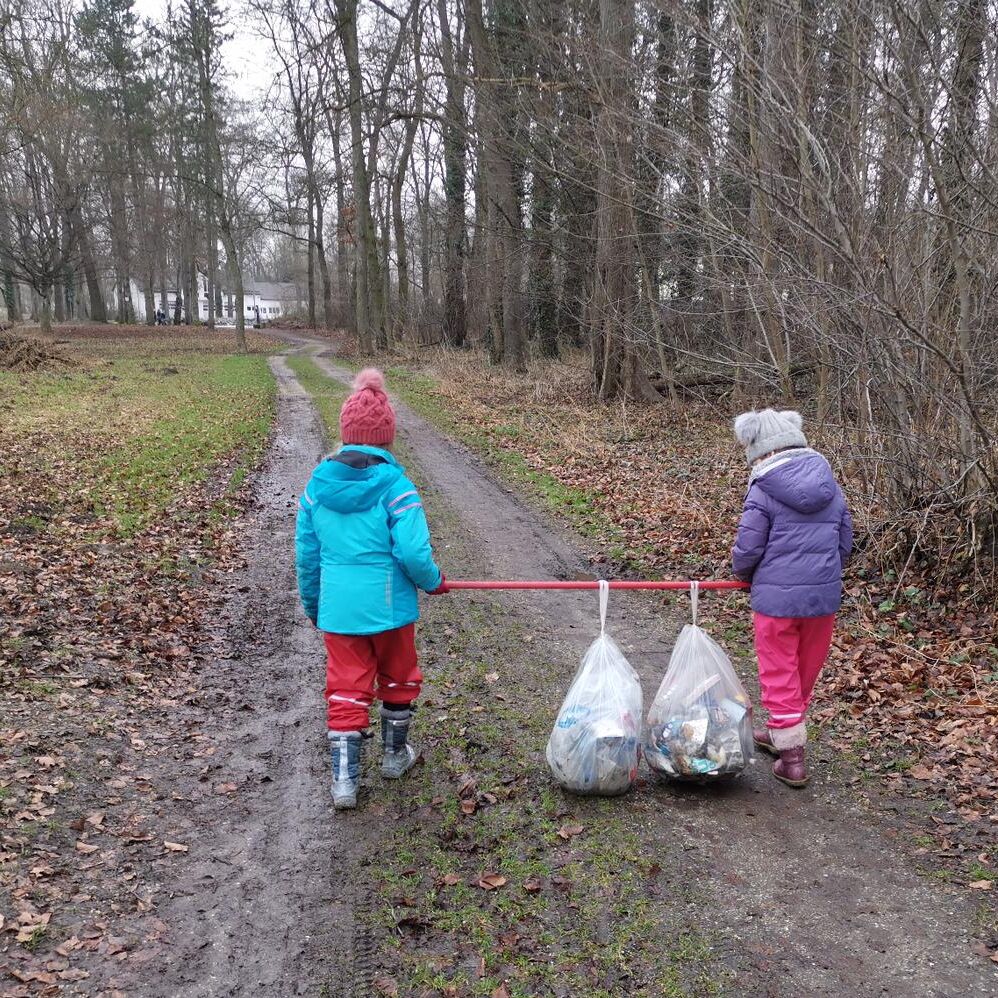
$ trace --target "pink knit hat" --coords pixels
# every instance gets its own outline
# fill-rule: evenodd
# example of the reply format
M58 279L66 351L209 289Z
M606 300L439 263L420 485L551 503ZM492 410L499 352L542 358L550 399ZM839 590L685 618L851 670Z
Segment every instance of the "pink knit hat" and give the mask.
M395 414L384 388L384 377L381 371L374 368L365 368L354 378L353 392L342 405L340 416L340 433L343 444L382 446L391 444L395 436Z

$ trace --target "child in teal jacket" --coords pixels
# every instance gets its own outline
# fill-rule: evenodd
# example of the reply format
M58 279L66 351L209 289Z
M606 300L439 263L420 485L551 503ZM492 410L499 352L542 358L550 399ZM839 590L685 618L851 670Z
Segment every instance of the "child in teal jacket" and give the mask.
M382 373L368 368L355 378L354 391L341 408L340 425L343 446L316 468L299 502L296 536L296 563L299 592L306 615L324 634L327 656L326 692L328 735L332 753L334 807L356 807L361 754L369 723L369 707L380 699L384 753L382 771L387 778L400 778L414 763L417 753L407 742L413 707L422 682L413 636L419 614L417 589L436 594L447 592L445 579L434 561L428 527L418 492L388 448L395 438L395 415L385 392Z

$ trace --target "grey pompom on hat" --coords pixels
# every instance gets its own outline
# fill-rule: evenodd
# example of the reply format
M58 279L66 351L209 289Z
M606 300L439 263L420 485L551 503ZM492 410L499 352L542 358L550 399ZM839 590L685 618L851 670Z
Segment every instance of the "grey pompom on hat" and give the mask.
M742 413L734 420L734 432L737 439L745 448L747 460L750 465L761 457L782 449L808 446L808 441L802 430L802 417L798 412L790 410L779 411L772 409Z

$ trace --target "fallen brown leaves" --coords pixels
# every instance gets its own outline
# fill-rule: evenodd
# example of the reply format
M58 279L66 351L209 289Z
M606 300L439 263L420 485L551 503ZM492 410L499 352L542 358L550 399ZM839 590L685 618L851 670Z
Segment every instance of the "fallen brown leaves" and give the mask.
M100 460L121 444L118 421L141 428L148 424L140 405L111 377L106 394L108 421L95 420L78 398L63 396L51 418L43 403L15 411L0 391L0 620L0 678L4 690L0 720L0 993L9 994L57 993L64 986L91 978L95 960L140 965L166 927L154 916L159 879L155 863L177 863L190 846L170 838L178 829L158 826L150 805L164 794L143 763L163 751L163 733L148 718L174 710L191 696L200 659L194 651L221 595L207 587L215 571L235 562L235 539L220 512L237 510L238 504L227 492L230 465L222 460L215 477L184 483L148 527L129 532L96 500L101 493ZM168 357L177 343L141 330L117 330L110 336L98 329L70 334L73 352L95 366L94 377L108 379L100 360L111 342L114 351L126 350L145 337L152 353ZM214 751L207 737L190 735L191 756ZM15 382L21 398L32 398L30 379ZM221 784L218 793L235 793L236 784Z
M484 890L491 891L496 890L504 886L507 882L507 878L499 874L488 872L482 875L477 882L477 885Z

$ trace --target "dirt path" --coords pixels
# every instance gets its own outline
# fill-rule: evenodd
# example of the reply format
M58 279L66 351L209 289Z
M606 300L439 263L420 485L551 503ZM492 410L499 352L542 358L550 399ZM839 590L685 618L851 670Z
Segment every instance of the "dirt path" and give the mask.
M662 794L676 810L659 814L661 836L681 835L697 853L707 852L714 899L699 909L762 973L759 985L770 975L779 981L779 994L953 996L998 993L997 969L971 954L973 906L957 891L927 884L855 799L820 775L807 792L795 792L772 781L763 762L728 792ZM573 578L591 570L556 526L525 506L498 484L467 450L447 440L401 404L399 425L421 472L444 497L481 553L480 566L485 577ZM630 660L642 672L647 704L662 676L652 663L661 663L678 625L650 609L648 600L615 601L613 625ZM593 598L559 594L507 599L517 613L534 617L536 627L554 643L575 631L573 661L593 637ZM316 361L331 377L349 376L326 357Z
M329 982L349 977L351 924L347 891L333 877L333 856L340 870L350 866L343 837L337 837L328 812L321 687L316 683L315 633L298 611L292 558L296 499L305 476L323 451L323 432L313 408L282 357L270 362L279 386L277 422L270 454L255 484L255 512L248 524L248 566L233 583L233 594L219 628L219 667L208 675L199 719L219 745L203 778L219 785L236 784L234 795L218 795L208 811L188 816L195 856L173 888L173 903L160 913L166 925L180 926L161 980L141 993L166 996L315 995Z
M367 995L367 954L354 952L353 940L367 938L357 904L386 819L383 804L367 804L355 815L334 818L328 803L318 640L297 608L291 559L296 495L322 448L322 434L313 410L283 359L272 361L280 388L276 438L256 485L257 511L249 527L250 557L220 627L220 666L208 676L208 698L196 723L211 724L218 746L202 779L238 785L239 793L193 810L186 818L196 850L172 887L173 900L159 915L175 931L163 976L138 992L150 995ZM673 891L662 900L687 921L710 929L728 973L729 994L960 996L998 994L998 969L971 954L972 908L957 891L922 880L872 816L825 775L802 793L777 786L760 766L729 791L678 793L650 786L614 804L658 860ZM438 551L445 568L492 577L574 577L591 569L566 533L496 483L479 461L399 405L401 435L418 481L426 484ZM497 596L500 611L532 634L557 669L529 679L535 710L553 715L582 648L592 639L594 603L589 595ZM611 626L652 694L677 626L649 599L614 600ZM331 377L347 376L321 353L323 344L293 337ZM431 606L427 625L462 612L454 593L443 610ZM434 633L429 657L447 655L446 640ZM633 993L620 984L614 994Z

